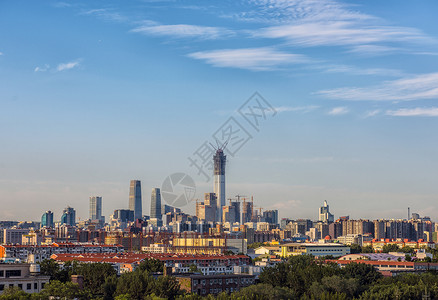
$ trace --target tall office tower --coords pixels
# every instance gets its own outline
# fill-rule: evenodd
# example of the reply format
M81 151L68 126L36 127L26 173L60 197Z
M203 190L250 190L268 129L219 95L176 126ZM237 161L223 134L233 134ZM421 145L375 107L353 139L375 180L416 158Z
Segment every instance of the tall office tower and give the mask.
M214 164L214 193L216 194L217 200L216 221L221 223L222 215L222 207L225 206L225 175L226 155L224 155L223 148L218 148L213 158Z
M216 218L217 214L217 203L216 194L214 193L205 193L204 200L204 202L197 202L196 205L196 215L199 220L202 220L208 222L214 222Z
M222 207L223 211L222 212L222 219L225 224L227 222L232 224L236 222L236 210L235 206L231 205L231 202L230 205Z
M263 218L267 223L272 224L278 225L278 210L267 210L263 212Z
M138 180L131 180L130 184L129 205L129 209L134 211L134 218L137 219L142 219L142 205L141 186L141 182Z
M114 220L119 220L122 222L133 222L134 220L134 211L127 209L117 209L116 211L115 209L112 218Z
M253 218L253 201L249 202L245 202L244 200L242 207L242 223L244 223L251 222Z
M49 210L44 213L41 218L41 228L45 227L49 228L53 228L54 227L53 212L52 212Z
M326 223L330 223L334 222L334 216L329 211L329 206L326 200L325 199L323 205L319 210L319 221Z
M151 198L150 217L151 219L155 219L162 220L162 213L161 200L161 196L160 189L158 188L154 188L152 189Z
M97 220L101 221L102 219L102 197L97 196L93 196L89 198L90 202L88 203L90 204L89 211L89 216L90 220Z
M231 202L231 206L233 206L235 211L235 218L234 222L236 222L240 223L241 221L240 203L239 201L238 201L233 201L235 202Z
M71 226L75 226L76 224L76 213L74 209L70 207L68 207L63 210L63 213L61 217L61 224L66 224Z

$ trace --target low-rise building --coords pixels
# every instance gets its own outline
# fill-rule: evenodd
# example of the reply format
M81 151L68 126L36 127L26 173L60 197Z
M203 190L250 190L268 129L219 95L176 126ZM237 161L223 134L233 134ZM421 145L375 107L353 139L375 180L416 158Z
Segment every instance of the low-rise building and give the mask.
M49 283L50 277L48 276L43 276L39 274L39 265L33 264L29 264L15 263L11 264L7 263L0 263L0 296L6 288L17 287L28 293L34 293L39 292L43 289L45 284Z
M281 245L281 256L286 257L294 255L309 255L318 256L326 256L330 255L336 257L345 255L350 254L350 247L342 244L332 243L290 243Z

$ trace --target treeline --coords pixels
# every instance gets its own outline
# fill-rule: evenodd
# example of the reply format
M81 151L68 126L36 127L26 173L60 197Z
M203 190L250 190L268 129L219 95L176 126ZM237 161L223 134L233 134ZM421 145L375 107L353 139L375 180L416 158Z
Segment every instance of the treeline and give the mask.
M5 290L0 299L48 299L53 296L57 299L95 299L104 300L109 299L126 300L149 299L180 299L195 300L214 299L225 300L300 299L304 300L317 299L360 299L364 300L373 299L438 299L438 274L430 272L419 274L407 274L394 277L383 277L373 266L362 264L352 263L342 268L333 263L326 263L322 260L309 256L295 256L273 267L264 269L259 278L260 283L230 294L224 292L216 296L203 297L186 293L181 289L176 279L170 276L159 276L153 277L151 273L163 271L163 263L151 259L145 261L133 272L123 274L118 278L113 268L108 264L82 264L75 262L66 263L63 269L53 261L44 261L41 265L42 273L50 276L52 280L41 293L30 295L20 290L14 289ZM84 289L80 289L78 285L70 282L70 276L75 274L84 276Z

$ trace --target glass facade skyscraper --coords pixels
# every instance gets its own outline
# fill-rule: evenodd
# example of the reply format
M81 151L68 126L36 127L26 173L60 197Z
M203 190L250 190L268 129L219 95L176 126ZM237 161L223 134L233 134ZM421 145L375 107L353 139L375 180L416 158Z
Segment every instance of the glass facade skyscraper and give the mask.
M150 217L151 219L155 218L161 220L162 218L161 196L160 189L158 188L154 188L152 189L151 198L151 206Z
M129 209L134 211L134 218L137 219L142 219L142 203L141 186L141 182L138 180L131 180L130 184L129 203Z
M64 209L63 214L61 217L61 224L65 224L73 226L77 225L76 224L76 213L74 209L70 207L66 207L68 208Z
M102 197L96 196L92 196L91 198L90 196L90 201L89 214L90 220L97 220L101 221L102 219Z
M41 220L41 227L53 228L54 227L53 212L49 211L47 211L42 215Z

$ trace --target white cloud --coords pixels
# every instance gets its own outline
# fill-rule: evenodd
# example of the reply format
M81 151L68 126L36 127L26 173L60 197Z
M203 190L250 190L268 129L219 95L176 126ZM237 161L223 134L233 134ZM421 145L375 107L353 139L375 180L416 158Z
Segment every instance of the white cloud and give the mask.
M58 72L72 69L79 66L79 60L74 61L65 63L58 64L58 67L57 65L56 69Z
M82 12L83 15L90 15L95 16L106 21L109 21L120 22L120 23L128 21L128 19L117 12L104 8L106 9L93 9L85 11Z
M177 24L175 25L143 25L138 27L131 30L133 32L141 33L149 35L163 36L167 36L181 38L191 38L196 37L206 39L216 39L220 38L235 35L232 31L224 28L182 24Z
M409 28L382 26L371 26L358 24L352 21L326 21L317 23L313 22L289 25L274 26L262 29L254 33L255 37L276 38L282 38L286 39L295 45L311 47L316 46L354 46L352 51L360 49L363 54L367 48L362 46L366 45L369 51L375 52L377 47L370 47L370 44L385 42L412 42L425 41L426 37L422 33L415 29ZM360 44L362 48L358 47Z
M376 109L376 110L367 111L364 116L365 118L372 117L373 117L379 114L381 111L380 109Z
M418 108L414 108L406 109L406 108L395 110L390 110L386 112L387 115L394 116L408 117L413 116L420 116L425 117L423 116L430 117L438 117L438 108L436 107L424 108L416 107Z
M388 26L379 18L351 9L351 5L344 4L331 0L311 0L307 1L291 0L248 0L257 6L257 10L247 11L235 16L240 20L265 22L271 26L255 30L251 34L256 37L279 39L284 39L294 46L312 47L317 46L343 46L348 48L350 52L370 55L387 54L398 50L397 44L405 48L407 43L428 45L432 42L436 44L436 40L417 29L408 27Z
M309 60L305 55L287 53L270 48L244 48L242 49L227 49L197 52L189 54L188 56L195 59L203 60L209 64L218 67L228 67L252 70L255 71L263 71L277 69L285 64L297 64L310 62Z
M358 101L362 100L383 101L403 101L438 98L438 73L430 73L407 77L400 79L391 81L387 81L380 85L362 88L356 87L346 87L320 91L316 94L319 94L329 98L336 99Z
M0 56L4 55L2 54L4 53L0 52Z
M275 109L278 113L285 112L301 112L306 113L315 110L319 108L319 106L313 105L308 105L310 106L291 107L284 106L278 107L275 108Z
M348 113L349 111L347 107L336 107L332 109L327 113L330 115L343 115Z
M37 66L34 70L34 72L44 72L49 70L50 68L51 67L47 64L45 64L44 67L39 67Z

